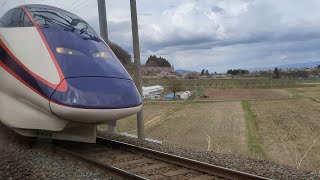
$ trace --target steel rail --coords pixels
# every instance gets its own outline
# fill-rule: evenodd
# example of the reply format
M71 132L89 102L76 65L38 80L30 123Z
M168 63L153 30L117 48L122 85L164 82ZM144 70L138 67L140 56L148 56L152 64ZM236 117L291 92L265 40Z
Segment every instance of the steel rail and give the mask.
M181 166L186 168L196 170L208 174L228 179L246 180L250 179L264 180L268 180L269 178L264 177L243 172L223 167L202 162L195 160L190 159L167 153L162 152L146 148L137 146L130 144L118 141L108 139L101 137L97 137L97 144L108 145L112 145L112 147L117 147L122 148L126 150L152 158Z
M148 180L147 178L134 174L119 168L109 165L87 157L77 153L75 153L62 147L58 146L56 146L56 150L57 149L63 152L71 155L75 157L86 161L90 163L92 163L97 166L103 169L105 169L110 172L120 176L121 177L122 177L125 179L144 180Z

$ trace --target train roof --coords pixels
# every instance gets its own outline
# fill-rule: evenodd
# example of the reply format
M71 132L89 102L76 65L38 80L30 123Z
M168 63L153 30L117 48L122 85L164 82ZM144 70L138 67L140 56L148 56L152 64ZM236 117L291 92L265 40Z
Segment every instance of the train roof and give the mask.
M47 9L55 11L67 11L60 8L52 6L41 4L24 4L26 5L22 5L18 7L24 7L29 9L30 8L36 8Z

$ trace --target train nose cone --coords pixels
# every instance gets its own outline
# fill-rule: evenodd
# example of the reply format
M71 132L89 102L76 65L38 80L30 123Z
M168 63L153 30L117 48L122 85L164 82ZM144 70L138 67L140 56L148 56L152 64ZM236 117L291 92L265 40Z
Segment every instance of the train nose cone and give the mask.
M131 80L114 78L98 77L80 77L78 78L68 78L64 80L68 83L68 88L66 92L55 91L51 96L50 105L52 112L56 115L65 119L85 122L94 120L96 122L105 122L111 120L116 120L136 113L141 109L142 100L135 85Z

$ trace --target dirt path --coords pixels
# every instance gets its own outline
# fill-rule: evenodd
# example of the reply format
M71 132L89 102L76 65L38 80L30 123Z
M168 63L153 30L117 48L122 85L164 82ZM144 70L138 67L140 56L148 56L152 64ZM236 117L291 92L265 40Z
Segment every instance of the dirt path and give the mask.
M319 117L320 111L320 103L318 103L308 99L293 99L291 100L258 101L252 101L252 108L255 118L259 135L262 139L263 147L269 158L277 162L288 165L297 166L305 153L312 144L320 135L320 121ZM315 143L301 163L300 168L305 168L311 170L320 170L320 141Z

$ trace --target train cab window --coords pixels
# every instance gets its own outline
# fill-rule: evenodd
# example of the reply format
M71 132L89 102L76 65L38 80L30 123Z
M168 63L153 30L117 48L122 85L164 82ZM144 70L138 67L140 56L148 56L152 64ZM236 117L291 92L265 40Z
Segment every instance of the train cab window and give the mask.
M49 9L43 8L30 8L29 11L30 13L33 17L35 21L40 27L44 26L48 27L52 27L60 29L79 30L82 32L90 31L88 32L94 32L94 31L91 26L79 17L73 14L63 10L53 11Z

